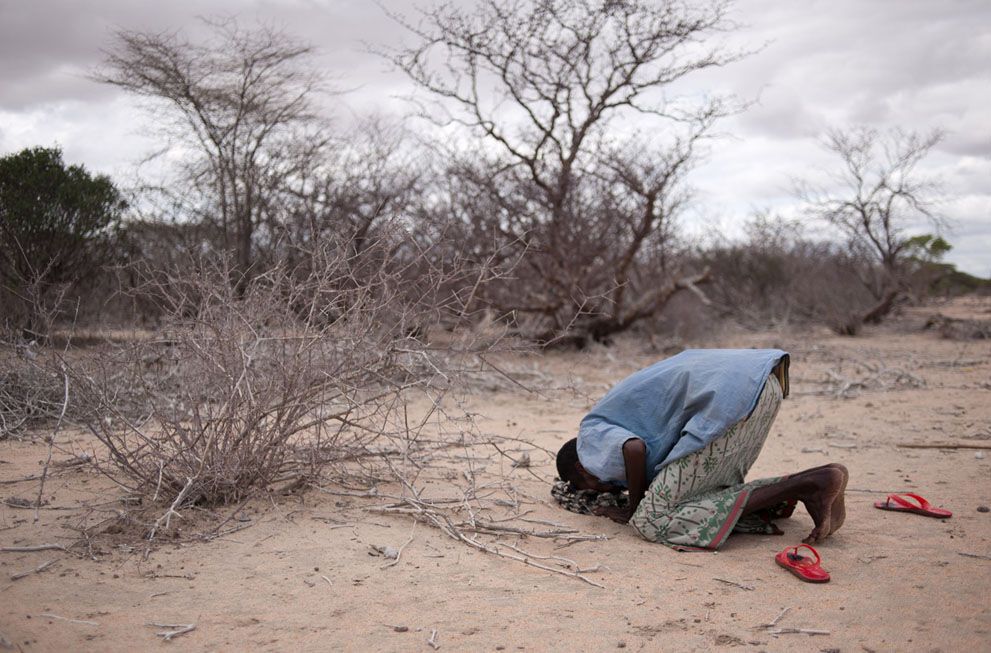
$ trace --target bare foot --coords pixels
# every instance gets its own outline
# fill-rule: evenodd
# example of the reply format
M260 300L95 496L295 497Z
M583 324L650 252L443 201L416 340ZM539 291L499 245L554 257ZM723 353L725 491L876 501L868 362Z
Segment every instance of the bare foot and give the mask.
M845 504L841 501L840 505L842 517L834 528L833 515L833 507L838 497L842 495L845 487L846 478L845 469L838 465L819 468L802 473L804 479L813 486L807 497L802 500L814 523L814 527L809 536L802 541L808 544L821 542L842 525L842 521L845 517Z
M845 492L849 477L849 473L847 469L843 464L833 463L828 466L838 469L842 473L843 477L842 485L840 490L833 502L831 510L831 518L829 535L835 533L844 523L846 514L845 509Z

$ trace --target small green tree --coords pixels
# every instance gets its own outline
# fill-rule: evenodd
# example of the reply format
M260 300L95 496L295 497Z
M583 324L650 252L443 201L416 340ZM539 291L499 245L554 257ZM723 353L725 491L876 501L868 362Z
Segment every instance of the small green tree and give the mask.
M80 165L65 165L60 148L35 147L0 158L0 287L4 292L8 306L4 311L6 326L18 328L26 339L45 338L57 313L58 298L89 277L102 265L112 260L115 253L121 217L127 203L108 176L93 176Z

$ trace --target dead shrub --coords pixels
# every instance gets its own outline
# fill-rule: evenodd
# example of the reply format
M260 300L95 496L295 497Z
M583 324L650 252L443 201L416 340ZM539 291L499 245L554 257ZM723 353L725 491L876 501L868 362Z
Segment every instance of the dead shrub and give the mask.
M446 347L430 347L420 336L423 326L436 322L437 314L458 307L441 301L436 293L453 271L428 266L430 252L411 249L399 231L351 257L349 243L325 243L308 251L305 265L257 272L245 283L228 256L207 256L193 259L184 267L148 277L142 291L160 303L164 320L156 336L117 348L88 368L69 367L73 388L85 409L84 424L107 449L102 468L127 490L151 500L170 502L170 509L151 529L164 528L176 508L192 504L230 504L276 484L300 485L330 470L339 478L354 472L354 462L393 449L394 425L403 423L403 392L415 387L440 393L452 379L459 355L471 349L471 341L452 339Z
M951 318L943 315L937 315L929 318L923 328L927 330L935 330L943 339L954 340L987 339L991 339L991 322L976 320Z
M757 215L749 223L746 241L733 243L719 243L699 253L700 260L712 270L714 282L706 291L714 306L721 314L749 328L761 329L774 325L819 323L839 333L851 334L850 329L859 329L863 322L849 319L854 309L870 304L871 296L860 280L862 268L871 264L833 243L813 240L803 234L799 224L771 216Z
M40 360L41 354L32 346L22 344L17 346L3 345L0 349L0 441L9 437L17 437L31 429L44 425L57 417L63 403L63 383L61 375L51 369Z

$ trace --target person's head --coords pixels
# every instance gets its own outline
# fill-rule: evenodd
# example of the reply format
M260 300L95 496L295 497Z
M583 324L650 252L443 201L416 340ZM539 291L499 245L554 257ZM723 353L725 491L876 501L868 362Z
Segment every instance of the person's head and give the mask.
M589 472L582 466L577 453L577 440L573 438L565 443L559 450L556 460L558 475L561 479L570 483L577 490L594 490L600 492L616 491L613 485L605 483Z
M577 439L573 438L564 443L558 452L556 460L558 475L561 480L566 481L577 487L580 481L580 476L577 468L580 464L577 452Z

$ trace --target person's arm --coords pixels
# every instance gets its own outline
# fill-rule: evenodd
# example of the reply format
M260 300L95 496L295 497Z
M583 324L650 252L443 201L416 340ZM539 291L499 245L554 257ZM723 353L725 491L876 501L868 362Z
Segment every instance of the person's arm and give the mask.
M595 514L608 517L613 520L620 523L627 523L643 498L647 489L646 448L644 441L638 438L630 438L624 442L622 449L627 485L629 492L629 504L627 508L611 507L603 507L595 511Z
M647 454L645 442L638 438L633 438L626 441L623 446L623 451L629 495L629 515L626 521L631 517L643 498L647 489L647 475L646 464Z

